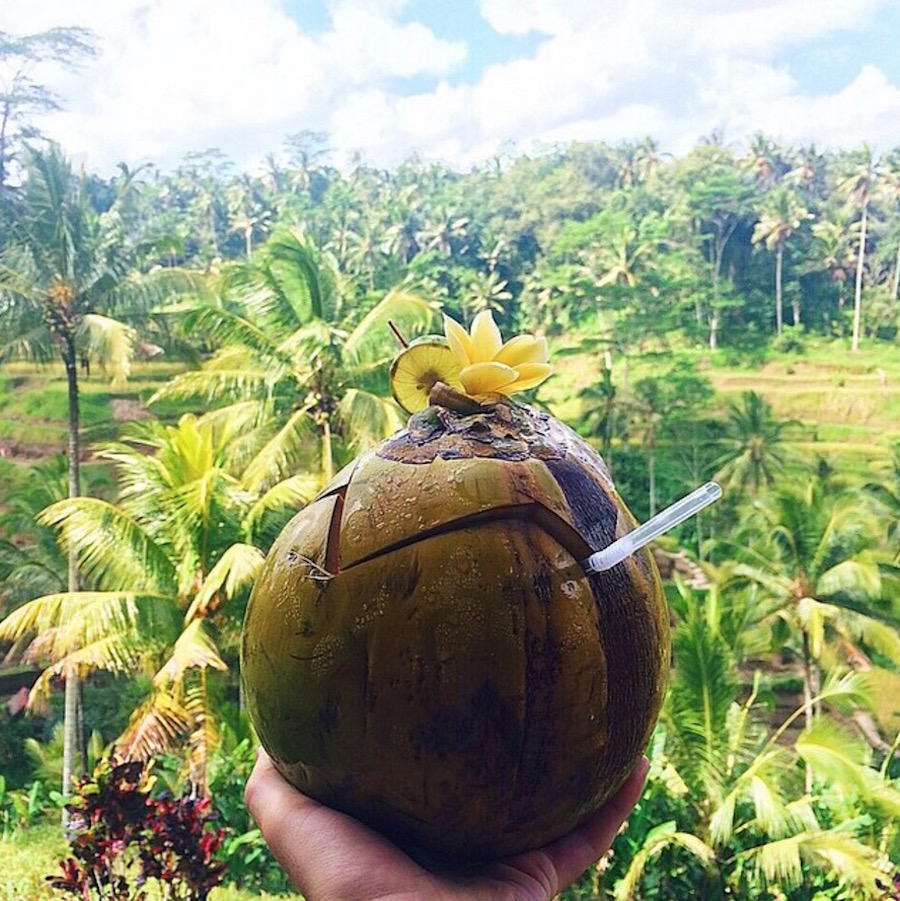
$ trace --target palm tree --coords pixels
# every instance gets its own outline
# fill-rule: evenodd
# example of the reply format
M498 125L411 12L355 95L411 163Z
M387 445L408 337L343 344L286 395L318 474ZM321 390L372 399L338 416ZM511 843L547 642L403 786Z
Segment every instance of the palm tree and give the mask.
M34 76L40 67L61 66L70 70L75 68L82 62L97 55L98 49L95 35L84 27L55 27L45 31L28 35L14 35L0 32L0 60L3 64L3 73L0 77L0 201L5 201L10 188L10 175L18 175L20 159L29 144L33 145L45 138L36 123L43 114L61 109L60 97L47 85L36 80Z
M648 828L635 848L632 843L623 874L615 887L615 899L641 898L647 863L665 853L668 897L750 897L767 883L779 897L799 886L848 883L858 898L880 899L892 867L883 849L878 849L878 827L867 828L867 821L887 826L900 803L900 791L867 762L864 750L828 716L790 742L786 735L803 713L801 706L772 730L757 712L760 683L758 672L745 700L736 681L735 633L740 634L742 607L714 589L703 597L680 586L671 601L679 621L673 636L674 676L661 723L650 749L651 767L647 796L662 795L665 809L675 811L677 818ZM838 674L826 681L815 702L840 712L870 701L858 674ZM844 824L835 787L860 800L857 809L863 816ZM806 792L798 778L799 763L814 764L823 781ZM628 844L630 828L621 839Z
M715 350L718 345L718 335L721 324L721 305L723 298L723 276L727 273L726 256L738 228L749 224L750 206L752 187L745 176L736 165L732 153L718 141L714 140L694 149L679 165L678 179L685 192L687 210L693 222L696 239L701 246L710 269L711 281L711 295L707 317L710 350ZM698 306L697 315L699 324L702 312Z
M859 211L859 237L855 281L853 325L851 348L853 352L858 352L861 323L861 303L863 276L865 265L868 216L873 186L877 173L876 163L869 148L865 147L841 174L837 183L837 192L851 202Z
M38 597L15 609L0 625L0 638L28 644L23 653L47 664L31 695L34 703L43 698L54 675L73 670L83 674L100 669L120 674L153 673L152 689L116 745L119 755L137 759L180 747L187 738L192 782L202 791L205 785L205 764L215 740L206 671L227 669L215 637L230 622L221 606L242 596L263 562L265 550L291 514L314 495L317 481L304 473L262 488L253 474L258 467L241 437L244 423L237 417L212 413L200 418L185 414L174 428L155 423L137 429L124 443L105 446L98 456L114 466L121 490L116 504L84 496L50 504L40 515L40 522L55 529L97 589L58 592Z
M891 450L890 473L889 478L893 484L889 486L882 482L875 482L864 484L864 490L871 494L887 516L886 538L894 550L895 559L900 560L900 443L895 443Z
M849 248L849 239L846 228L837 222L827 219L820 219L812 225L812 240L810 246L808 262L804 268L807 272L826 271L831 281L837 288L839 310L843 310L845 303L845 286L853 265L851 257L852 253Z
M248 261L252 260L254 236L268 231L272 213L261 200L252 180L244 174L227 187L225 197L229 221L229 231L240 235L243 239L245 256Z
M631 431L637 434L647 456L649 513L651 517L657 512L656 460L659 435L665 426L680 418L692 418L698 415L699 408L713 395L709 381L697 371L693 364L680 363L673 366L661 377L647 377L637 380L633 385L623 404Z
M269 480L290 474L298 464L309 462L307 449L310 429L319 432L318 467L327 481L334 473L334 444L337 437L357 448L365 447L398 428L402 420L394 402L386 400L385 363L394 349L388 319L407 332L421 331L432 321L433 309L426 301L399 290L391 291L364 315L357 310L344 311L345 297L340 275L329 259L296 234L285 232L273 236L260 250L252 265L227 270L222 303L200 307L189 313L189 327L220 343L220 349L201 370L179 375L153 398L204 396L208 402L241 403L246 419L269 431L266 465L259 468L260 475Z
M791 423L775 419L770 404L758 393L750 391L742 394L740 403L732 401L729 405L722 444L726 449L718 461L719 469L715 477L726 488L742 489L748 487L756 495L762 485L771 485L775 478L775 474L783 468L788 457L784 447L784 432Z
M514 296L508 288L508 281L502 277L498 271L494 269L489 271L473 270L468 276L463 287L462 307L465 312L464 320L469 322L480 312L487 310L505 317L508 312L508 305Z
M14 357L48 360L57 354L63 361L68 389L68 430L67 453L70 498L81 494L78 367L81 358L91 353L104 357L118 378L127 376L135 335L133 328L114 316L149 308L176 286L186 286L171 269L150 278L136 275L137 249L122 235L114 207L101 217L90 206L84 175L76 176L58 148L52 147L47 151L30 153L22 201L22 212L13 238L0 259L0 334L4 335L0 351L0 361ZM77 672L65 671L65 698L66 746L63 791L68 792L74 763ZM71 592L78 590L78 574L75 555L69 555L68 586Z
M783 151L772 140L759 131L754 135L746 156L739 160L739 168L753 174L757 190L764 193L772 190L785 175L789 167Z
M612 441L616 425L615 421L617 388L612 379L612 370L610 356L607 351L603 366L600 371L600 379L578 392L578 397L583 403L582 421L585 433L600 438L602 454L608 464L612 465L611 453Z
M861 646L873 648L893 663L900 664L900 637L885 605L885 592L875 534L858 504L825 490L821 482L812 477L803 488L780 487L762 508L761 541L736 544L731 579L734 584L753 584L759 586L770 606L760 618L760 624L770 628L780 620L789 627L784 637L789 646L799 634L807 728L813 727L813 700L821 683L820 662L827 642L833 637L858 660Z
M766 196L762 207L760 219L755 225L751 240L753 244L764 243L767 249L775 252L775 288L776 332L780 337L783 327L783 287L782 283L784 252L785 245L789 237L800 228L801 224L812 217L808 210L804 207L793 190L782 185ZM794 325L799 325L798 318L795 314Z

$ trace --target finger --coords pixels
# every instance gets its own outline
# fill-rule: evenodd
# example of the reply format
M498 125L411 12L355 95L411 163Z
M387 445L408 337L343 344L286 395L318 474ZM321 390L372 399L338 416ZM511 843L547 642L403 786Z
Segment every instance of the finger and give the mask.
M298 791L281 776L266 753L261 750L245 789L245 803L273 855L304 894L315 895L318 890L318 875L329 871L327 863L328 847L321 847L322 832L331 833L336 828L340 831L344 826L339 815ZM319 872L312 866L312 862L319 862ZM332 847L340 847L340 840L336 839Z
M364 860L374 882L380 872L394 872L400 865L409 866L410 862L380 836L353 818L336 811L299 792L283 778L265 752L261 752L245 788L245 803L275 857L306 897L351 898L347 885L359 880L353 873Z
M608 851L622 825L632 812L642 794L650 762L643 756L635 769L614 797L575 831L551 844L545 850L553 863L558 877L560 889L574 880Z
M633 771L616 795L577 829L553 842L538 852L532 852L540 858L532 860L541 870L542 881L549 881L554 895L574 880L608 851L618 831L633 810L642 793L650 762L643 756ZM524 858L519 858L519 866L526 870Z

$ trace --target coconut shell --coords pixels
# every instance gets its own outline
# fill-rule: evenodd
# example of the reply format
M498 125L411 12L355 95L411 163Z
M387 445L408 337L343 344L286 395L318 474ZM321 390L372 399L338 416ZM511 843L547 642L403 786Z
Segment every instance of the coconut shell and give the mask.
M346 468L320 496L292 519L272 548L248 604L242 643L242 669L247 707L260 739L281 773L302 791L373 826L402 844L469 860L492 859L538 847L570 831L616 792L640 758L659 714L669 667L668 618L657 570L649 552L643 550L605 573L586 575L579 562L637 525L613 487L605 463L583 440L551 417L504 400L485 413L464 416L433 406L412 418L408 428Z

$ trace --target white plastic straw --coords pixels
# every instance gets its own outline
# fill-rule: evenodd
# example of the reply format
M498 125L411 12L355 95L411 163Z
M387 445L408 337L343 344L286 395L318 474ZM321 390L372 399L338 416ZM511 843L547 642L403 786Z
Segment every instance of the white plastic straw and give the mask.
M603 549L594 553L582 563L586 573L606 571L653 540L719 499L722 495L722 488L715 482L708 482L665 509L649 520Z

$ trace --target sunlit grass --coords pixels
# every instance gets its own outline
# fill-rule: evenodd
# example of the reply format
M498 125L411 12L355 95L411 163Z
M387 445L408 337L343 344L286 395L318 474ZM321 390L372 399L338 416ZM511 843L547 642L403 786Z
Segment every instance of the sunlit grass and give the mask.
M65 855L66 847L59 822L44 824L16 830L0 841L0 901L41 901L58 900L60 896L51 889L46 881L46 876L57 872L59 860Z
M67 848L59 822L51 822L24 829L17 829L0 840L0 901L60 901L62 896L47 885L46 876L57 874L60 862L67 854ZM218 886L209 894L210 901L274 901L278 899L300 898L299 894L285 895L274 895L236 888L232 886ZM155 890L155 885L151 882L147 887L147 901L160 901L162 896Z

